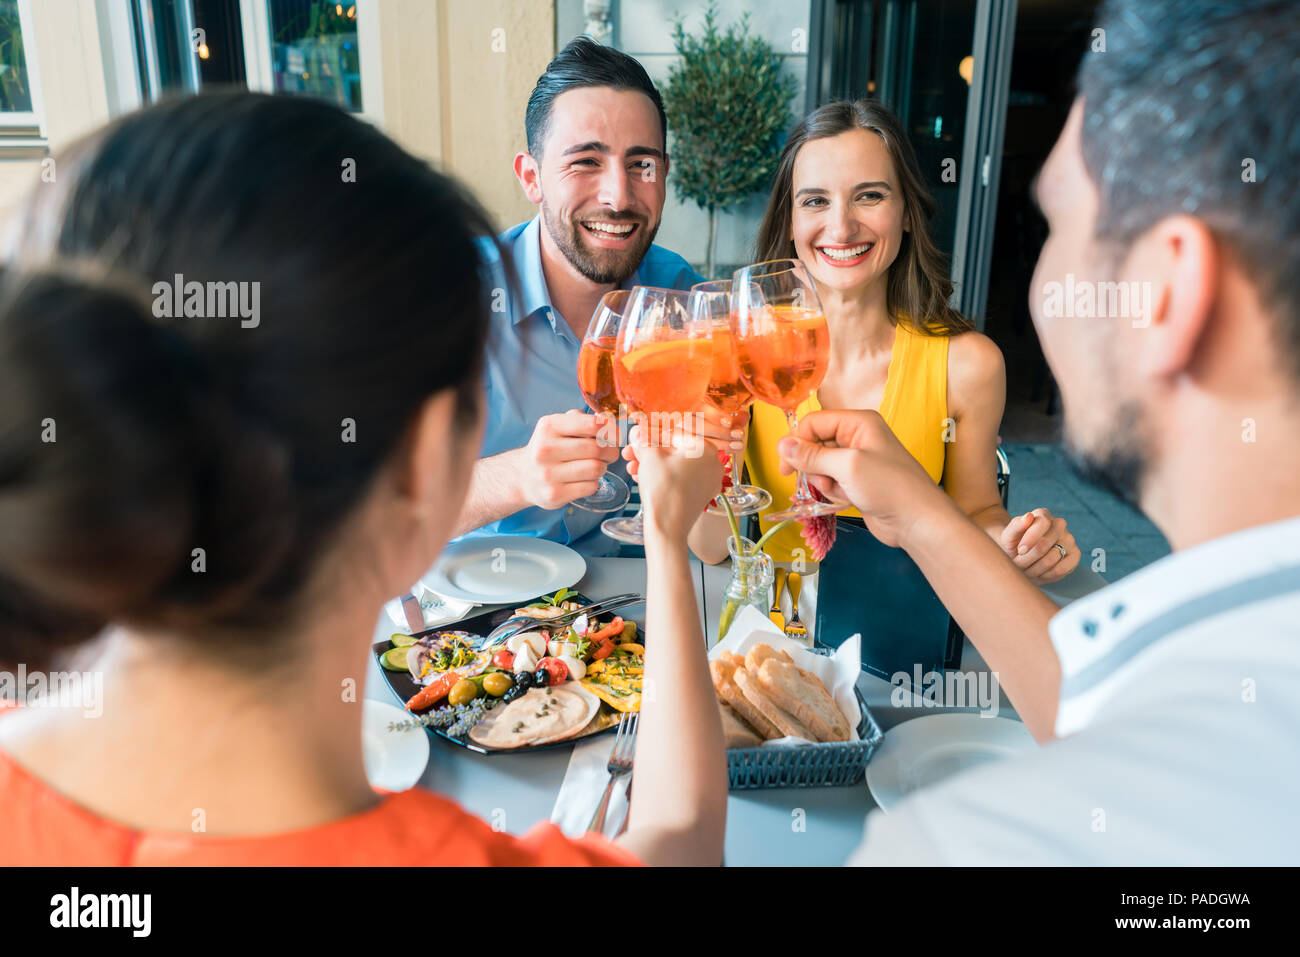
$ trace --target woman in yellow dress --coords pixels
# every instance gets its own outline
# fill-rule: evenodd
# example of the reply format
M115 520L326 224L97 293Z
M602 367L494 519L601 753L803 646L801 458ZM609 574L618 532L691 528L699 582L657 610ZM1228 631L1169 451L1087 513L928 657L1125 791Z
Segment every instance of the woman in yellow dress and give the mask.
M784 147L772 195L758 236L757 261L797 257L814 277L831 335L830 366L820 389L798 409L799 416L820 408L877 409L902 443L970 517L1001 545L1031 580L1042 583L1058 580L1075 568L1081 554L1063 519L1040 507L1013 519L1001 504L996 482L996 437L1005 405L1005 372L1000 349L947 304L952 289L944 260L926 229L936 207L924 185L913 150L896 117L877 101L826 104L798 124ZM788 507L796 477L779 473L776 444L788 431L784 413L769 404L754 403L745 458L751 481L773 494L772 512ZM769 540L767 550L777 562L814 558L798 525L790 525ZM697 534L691 544L701 556L723 558ZM765 532L772 524L759 518ZM841 514L861 517L855 509Z

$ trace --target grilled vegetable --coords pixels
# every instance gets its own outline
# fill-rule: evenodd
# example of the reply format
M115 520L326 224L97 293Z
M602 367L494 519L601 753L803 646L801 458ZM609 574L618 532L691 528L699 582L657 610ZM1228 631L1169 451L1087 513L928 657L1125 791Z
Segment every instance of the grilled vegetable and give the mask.
M408 672L407 656L410 649L406 646L392 647L380 656L381 665L388 670L402 672Z
M455 672L447 672L417 692L406 704L406 710L411 711L424 710L435 705L448 695L457 682L461 680L461 676Z

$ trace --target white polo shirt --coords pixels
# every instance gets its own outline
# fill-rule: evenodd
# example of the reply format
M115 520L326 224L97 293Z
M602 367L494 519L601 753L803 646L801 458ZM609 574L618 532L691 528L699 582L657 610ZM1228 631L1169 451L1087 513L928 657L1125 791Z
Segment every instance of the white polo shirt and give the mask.
M864 841L849 861L853 864L1251 865L1300 863L1300 516L1226 536L1166 557L1066 607L1049 625L1063 674L1055 740L1032 753L969 771L910 797L889 815L874 810L867 818Z

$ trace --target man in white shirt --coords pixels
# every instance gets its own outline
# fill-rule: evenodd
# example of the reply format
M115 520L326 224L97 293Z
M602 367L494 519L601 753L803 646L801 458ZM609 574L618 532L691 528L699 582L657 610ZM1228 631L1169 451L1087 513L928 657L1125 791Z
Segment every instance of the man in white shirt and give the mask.
M1031 312L1064 400L1066 443L1083 473L1138 503L1168 538L1174 554L1060 611L1023 577L990 540L960 515L873 412L810 414L781 449L788 465L805 469L823 494L858 506L876 537L907 549L990 666L1042 748L1021 757L975 769L913 796L886 817L873 811L852 864L1300 864L1300 283L1300 195L1289 172L1300 167L1300 104L1290 92L1300 58L1300 33L1291 4L1269 0L1110 0L1101 13L1107 52L1085 54L1078 100L1035 188L1050 229L1031 287Z

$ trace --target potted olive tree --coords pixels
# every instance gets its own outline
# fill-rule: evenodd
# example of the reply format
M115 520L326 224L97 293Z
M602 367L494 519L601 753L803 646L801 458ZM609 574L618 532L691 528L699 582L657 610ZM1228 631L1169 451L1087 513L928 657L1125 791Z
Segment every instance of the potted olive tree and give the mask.
M663 99L673 137L671 148L673 182L680 195L695 202L709 213L706 273L713 278L718 214L744 202L754 192L768 188L774 174L783 137L791 122L789 103L797 88L795 80L782 69L780 58L766 41L749 33L748 14L722 32L718 27L713 4L706 10L703 34L686 34L681 18L675 23L674 42L680 60L671 68Z

